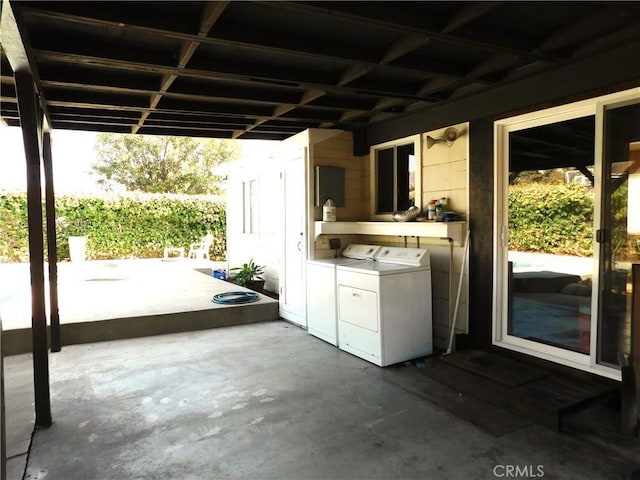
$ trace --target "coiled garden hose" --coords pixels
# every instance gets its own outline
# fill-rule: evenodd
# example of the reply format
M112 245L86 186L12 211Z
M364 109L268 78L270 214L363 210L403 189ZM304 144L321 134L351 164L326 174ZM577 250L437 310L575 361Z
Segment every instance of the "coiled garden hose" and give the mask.
M250 303L255 302L259 300L259 294L254 292L236 291L232 291L230 292L226 292L214 295L212 299L213 303L224 304L239 304Z

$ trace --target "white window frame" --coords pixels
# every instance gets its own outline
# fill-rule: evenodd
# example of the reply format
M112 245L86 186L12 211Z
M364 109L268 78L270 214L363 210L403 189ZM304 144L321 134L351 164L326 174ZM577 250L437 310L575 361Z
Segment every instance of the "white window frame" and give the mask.
M370 150L370 216L371 220L384 221L392 221L392 213L377 213L377 184L376 151L401 146L414 142L415 170L414 180L415 184L415 205L422 208L422 148L421 135L419 134L371 146ZM394 169L394 192L396 188L395 168Z
M242 233L246 235L257 235L259 232L259 220L258 183L257 179L253 178L242 182L242 200L243 212Z

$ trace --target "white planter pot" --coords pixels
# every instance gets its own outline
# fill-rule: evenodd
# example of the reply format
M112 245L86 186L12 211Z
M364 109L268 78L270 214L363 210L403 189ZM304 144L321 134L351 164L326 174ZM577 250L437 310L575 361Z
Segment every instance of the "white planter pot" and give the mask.
M72 262L81 262L85 260L86 256L86 251L87 237L83 236L68 236L69 249L70 257Z

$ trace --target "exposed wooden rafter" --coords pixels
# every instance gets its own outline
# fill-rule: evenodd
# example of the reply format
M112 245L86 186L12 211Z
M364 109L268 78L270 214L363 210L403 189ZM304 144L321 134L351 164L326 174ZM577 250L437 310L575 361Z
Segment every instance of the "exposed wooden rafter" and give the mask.
M553 61L557 59L552 55L531 52L506 45L471 39L440 32L433 28L427 28L419 24L422 19L403 12L399 9L389 9L386 2L369 3L364 7L356 2L333 3L330 7L325 7L305 4L297 2L280 1L274 2L274 7L289 11L310 15L330 17L334 19L350 23L356 26L379 28L406 34L410 33L428 37L433 40L473 49L498 53L511 53L531 60L542 61ZM385 14L376 15L376 7L385 9Z
M19 13L15 12L13 4L7 0L2 0L0 15L0 41L4 55L8 60L14 73L18 72L23 73L27 73L33 78L34 86L40 97L40 107L42 108L44 119L43 130L50 131L51 120L40 82L39 74L33 58L33 54L27 34L24 31L25 27ZM19 23L16 17L20 18Z
M207 3L201 22L198 37L205 38L229 3L228 1L212 1ZM136 134L148 118L151 111L155 110L158 104L162 98L167 92L177 77L177 75L171 74L164 76L160 90L152 96L150 107L150 111L146 111L141 114L138 124L132 127L132 134ZM184 69L198 47L200 46L201 40L189 40L184 42L178 60L178 69Z
M282 139L310 127L375 131L382 120L413 118L419 111L457 103L460 98L491 98L491 105L506 101L491 95L505 86L562 69L591 56L610 55L640 41L640 7L635 2L561 2L548 10L529 2L356 2L275 1L147 2L28 2L1 0L12 7L20 37L27 39L27 63L36 69L37 88L56 128L190 135L212 135L224 138L259 138ZM0 119L11 126L19 122L11 69L6 52L12 48L8 39L0 54Z

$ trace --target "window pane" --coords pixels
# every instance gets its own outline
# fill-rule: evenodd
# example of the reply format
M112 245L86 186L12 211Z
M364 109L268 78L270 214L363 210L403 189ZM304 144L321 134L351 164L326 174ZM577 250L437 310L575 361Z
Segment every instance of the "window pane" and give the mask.
M397 205L396 210L405 210L415 204L415 168L414 143L406 145L398 146L396 154L397 182Z
M251 216L250 211L250 182L243 182L242 186L243 192L243 233L250 233L251 226L250 225L250 220Z
M242 186L243 190L243 234L258 233L258 208L257 203L258 199L257 184L257 180L245 181Z
M394 209L394 148L379 150L376 153L376 167L377 213L392 213Z
M255 180L250 182L249 211L250 209L250 233L258 233L258 222L257 199L257 183Z
M524 339L584 354L590 354L593 260L593 247L594 189L593 184L594 158L595 116L581 118L510 132L508 208L509 248L509 305L508 334Z

